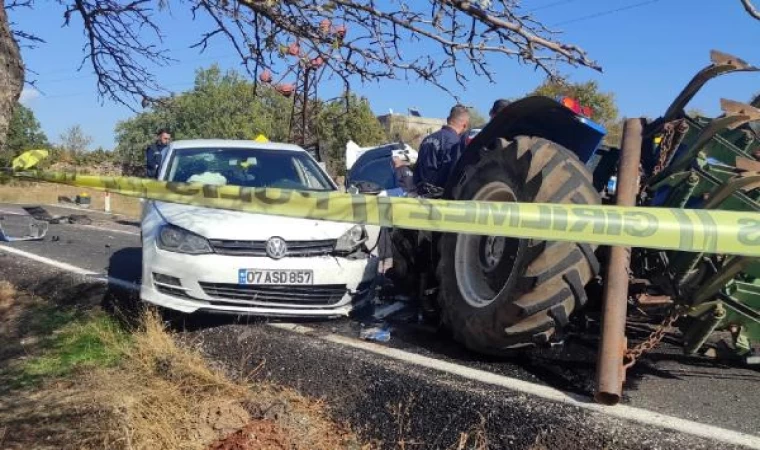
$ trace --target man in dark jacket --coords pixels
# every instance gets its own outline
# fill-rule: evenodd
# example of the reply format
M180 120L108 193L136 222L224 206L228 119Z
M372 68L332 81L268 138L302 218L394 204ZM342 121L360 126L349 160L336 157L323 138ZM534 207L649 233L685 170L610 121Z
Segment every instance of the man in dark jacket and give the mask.
M468 109L461 105L456 105L451 110L447 120L447 124L437 131L424 138L420 146L418 160L414 172L414 185L427 184L439 187L444 187L454 162L458 159L458 153L462 135L469 127L470 118Z
M509 100L503 99L499 99L494 102L494 103L490 111L489 112L489 116L491 120L502 110L506 108L511 103Z
M156 141L147 148L145 152L146 164L146 178L157 178L158 176L165 150L167 149L171 139L171 135L167 129L159 129L156 134Z

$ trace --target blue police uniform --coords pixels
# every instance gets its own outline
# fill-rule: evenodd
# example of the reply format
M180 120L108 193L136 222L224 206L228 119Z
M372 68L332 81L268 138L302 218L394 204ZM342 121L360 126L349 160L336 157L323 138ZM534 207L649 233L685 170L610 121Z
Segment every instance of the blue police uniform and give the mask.
M162 160L163 152L167 147L166 145L162 145L157 142L155 142L147 148L145 152L146 160L146 177L151 178L157 178Z
M444 187L454 164L457 160L460 152L461 137L454 129L447 125L442 127L439 131L432 133L423 140L420 146L417 164L414 171L414 184L427 183L440 187Z

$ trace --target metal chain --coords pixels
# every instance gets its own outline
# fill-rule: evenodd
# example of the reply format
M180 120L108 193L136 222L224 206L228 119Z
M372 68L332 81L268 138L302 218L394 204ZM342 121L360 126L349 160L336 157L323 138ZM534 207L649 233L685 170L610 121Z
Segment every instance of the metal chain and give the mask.
M672 122L663 125L664 133L660 149L658 162L653 169L651 176L654 176L663 170L670 156L678 147L685 134L688 129L688 125L684 119Z
M626 350L624 357L624 368L627 369L633 366L642 355L656 347L662 340L665 336L667 332L683 314L682 308L678 306L674 306L669 314L655 330L650 334L648 338L636 346Z
M624 355L624 367L626 370L634 365L640 357L657 346L665 336L667 332L683 314L682 307L675 305L661 323L644 341L634 347L627 349ZM653 169L650 176L654 176L663 170L671 154L676 150L688 129L688 125L685 120L679 120L668 123L664 125L664 132L659 155L658 162ZM629 262L627 269L629 280L633 279L634 275ZM632 249L627 247L628 257L628 261L632 261Z

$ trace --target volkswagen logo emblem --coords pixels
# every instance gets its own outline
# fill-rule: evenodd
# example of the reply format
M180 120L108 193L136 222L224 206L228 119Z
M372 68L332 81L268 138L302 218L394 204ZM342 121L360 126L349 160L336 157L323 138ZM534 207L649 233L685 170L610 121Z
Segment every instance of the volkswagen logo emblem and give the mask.
M278 237L271 237L266 243L266 253L270 258L275 259L280 259L287 255L287 247L286 243L282 238Z

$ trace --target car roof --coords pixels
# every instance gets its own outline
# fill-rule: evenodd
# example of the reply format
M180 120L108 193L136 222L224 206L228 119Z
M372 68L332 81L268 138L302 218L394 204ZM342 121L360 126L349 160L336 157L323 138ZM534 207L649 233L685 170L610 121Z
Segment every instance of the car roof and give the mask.
M260 142L252 140L237 140L215 139L197 139L193 140L179 140L172 142L171 147L175 150L210 147L221 148L236 148L274 150L296 151L301 152L308 153L306 150L299 146L293 144L272 142Z

